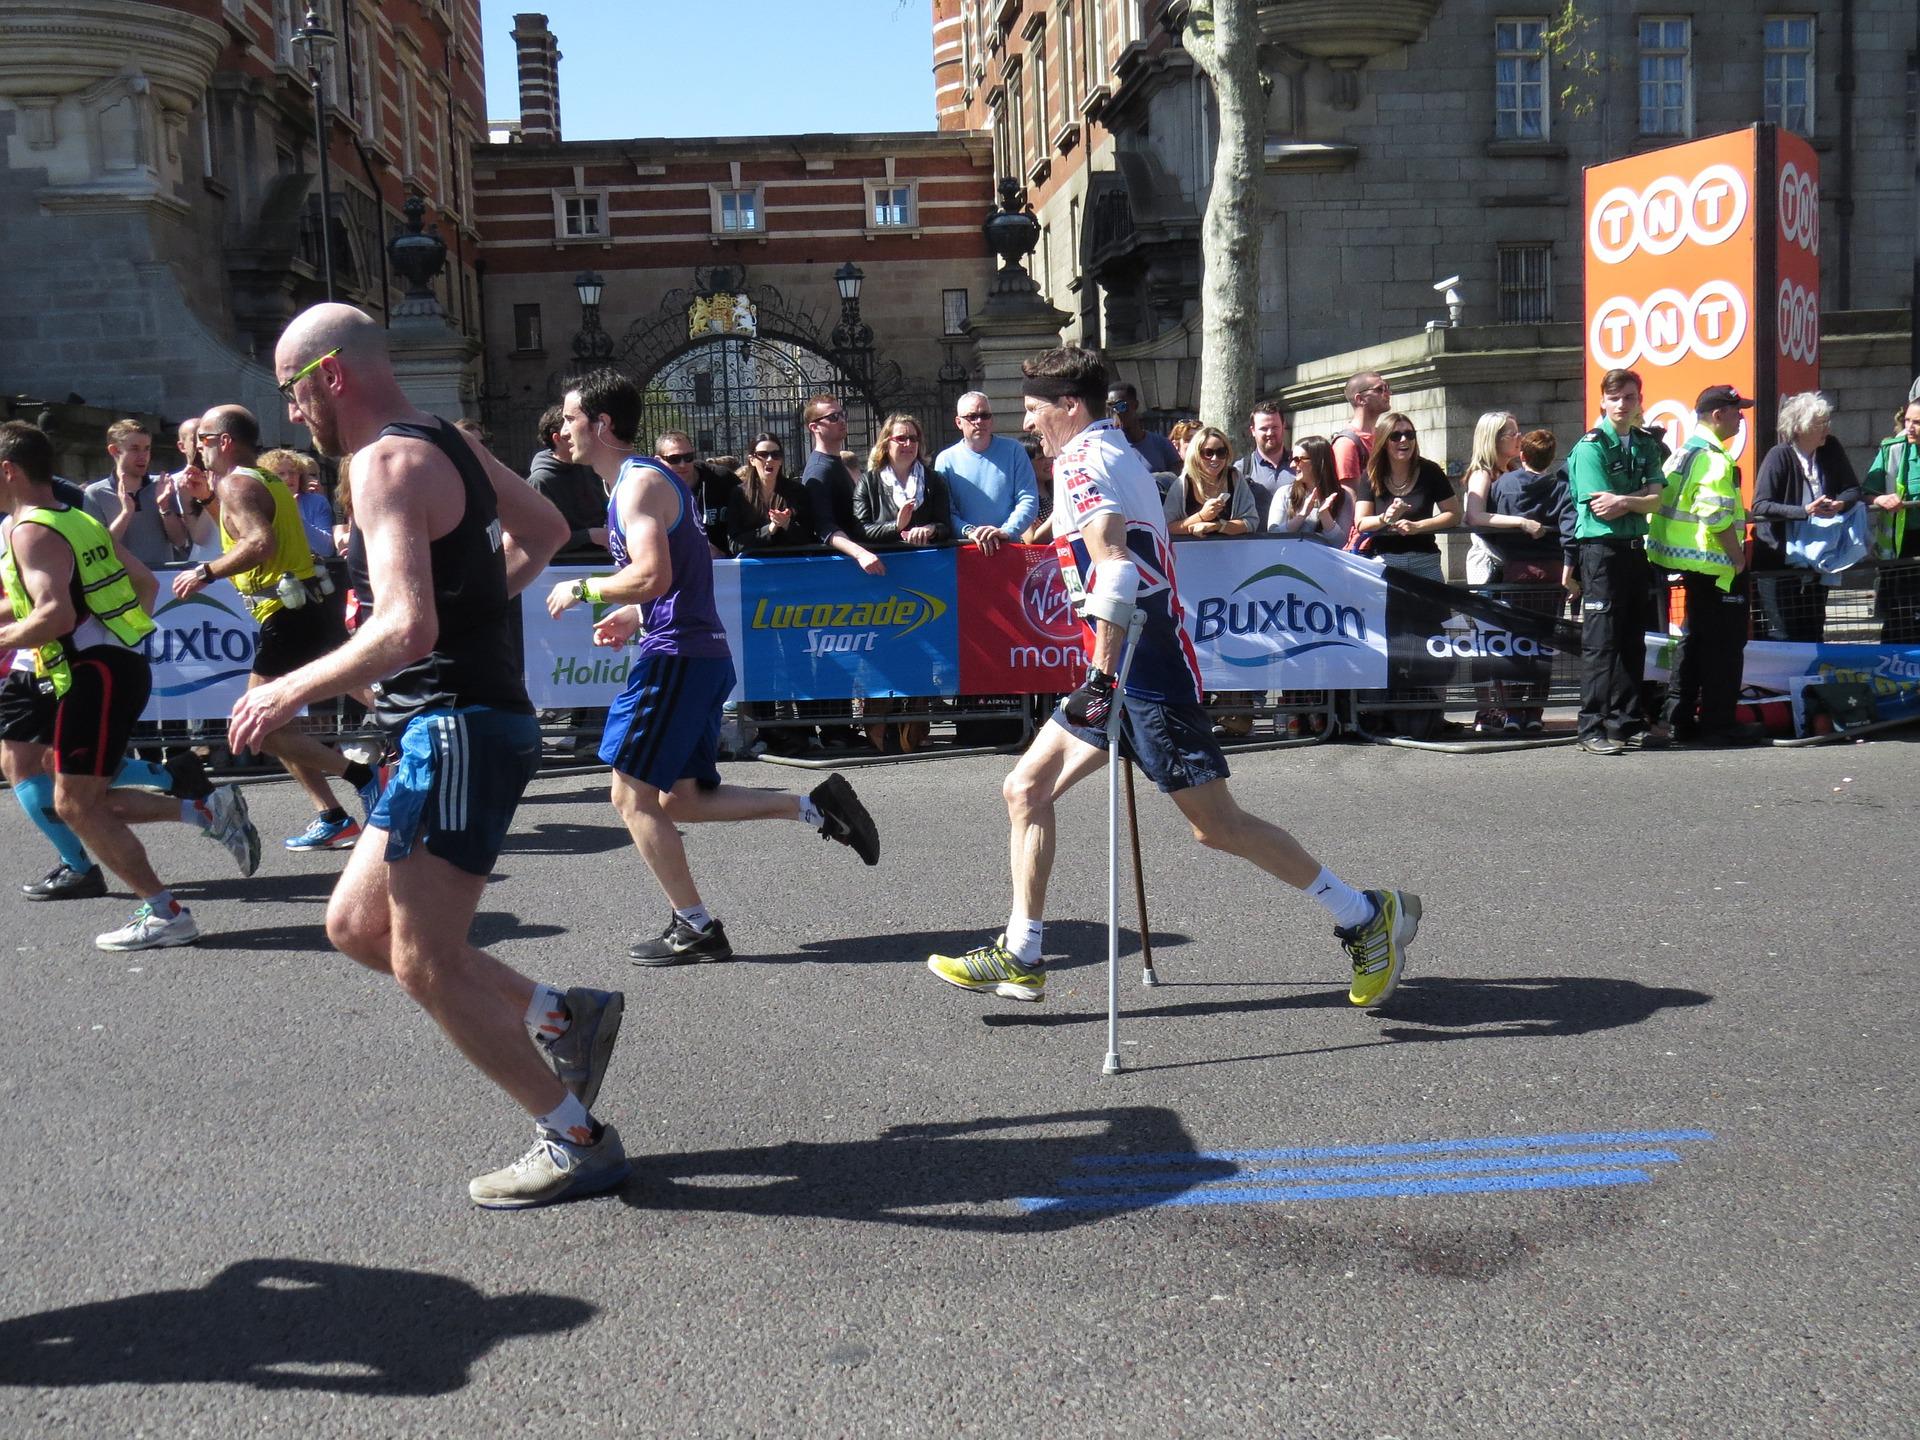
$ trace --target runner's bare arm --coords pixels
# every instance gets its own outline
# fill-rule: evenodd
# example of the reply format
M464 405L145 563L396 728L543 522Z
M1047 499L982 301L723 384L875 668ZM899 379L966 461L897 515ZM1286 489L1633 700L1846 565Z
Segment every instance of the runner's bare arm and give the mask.
M678 514L679 500L672 485L646 467L633 467L616 490L616 502L625 532L629 563L620 570L593 583L601 603L628 605L650 600L665 592L672 579L667 533ZM572 592L573 581L556 583L546 602L549 613L557 617L577 602Z
M0 626L0 650L29 650L70 633L80 622L72 601L73 552L56 533L38 523L14 526L10 541L23 584L33 605L27 617Z
M494 485L507 565L507 589L509 596L517 596L544 570L568 539L571 530L555 506L483 446L468 437L470 445Z
M118 550L118 556L134 588L136 596L142 608L151 613L160 588L160 583L156 575L141 561L128 550Z
M208 563L207 572L217 578L224 578L256 568L272 559L276 551L274 532L274 501L268 489L254 475L233 471L218 482L217 490L221 500L225 529L233 544L216 560Z

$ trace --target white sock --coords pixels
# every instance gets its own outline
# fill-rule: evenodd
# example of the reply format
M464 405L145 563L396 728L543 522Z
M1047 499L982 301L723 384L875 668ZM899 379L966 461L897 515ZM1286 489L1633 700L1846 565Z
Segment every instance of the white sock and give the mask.
M800 795L795 797L798 805L797 819L811 828L818 829L824 822L824 817L818 806L809 795Z
M567 1143L578 1146L587 1146L593 1143L594 1123L592 1117L576 1095L569 1091L560 1105L546 1115L539 1117L536 1123L542 1131Z
M1307 888L1307 893L1331 915L1338 929L1351 929L1372 919L1377 906L1365 893L1349 885L1323 866L1317 877Z
M1044 921L1020 915L1016 912L1009 917L1005 937L1005 944L1008 951L1023 964L1030 965L1037 964L1041 958Z
M182 822L204 830L210 827L211 813L203 801L188 799L181 800L181 813L180 818Z
M676 908L674 913L696 931L704 933L711 928L713 917L703 903L687 909Z
M570 1027L571 1018L566 1008L562 992L548 985L536 984L535 991L522 1020L535 1043L552 1044Z

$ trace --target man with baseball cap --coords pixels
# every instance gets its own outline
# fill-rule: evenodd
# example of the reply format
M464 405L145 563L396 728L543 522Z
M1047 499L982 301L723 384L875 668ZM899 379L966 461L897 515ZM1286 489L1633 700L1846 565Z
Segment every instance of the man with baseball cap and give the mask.
M1746 424L1742 414L1756 404L1730 385L1713 385L1701 392L1696 401L1696 425L1664 486L1658 508L1649 516L1648 553L1653 567L1680 573L1685 598L1685 631L1675 650L1665 717L1677 744L1743 744L1759 738L1760 726L1738 724L1735 719L1748 626L1744 506L1738 468L1727 448Z

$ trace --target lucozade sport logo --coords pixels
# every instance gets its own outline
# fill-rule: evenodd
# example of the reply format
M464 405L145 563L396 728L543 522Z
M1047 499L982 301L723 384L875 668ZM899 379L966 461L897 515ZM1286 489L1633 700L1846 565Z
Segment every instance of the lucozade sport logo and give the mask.
M882 638L899 640L946 615L948 607L942 600L924 592L904 588L880 601L814 601L780 602L761 597L748 621L750 631L803 631L807 656L874 652Z

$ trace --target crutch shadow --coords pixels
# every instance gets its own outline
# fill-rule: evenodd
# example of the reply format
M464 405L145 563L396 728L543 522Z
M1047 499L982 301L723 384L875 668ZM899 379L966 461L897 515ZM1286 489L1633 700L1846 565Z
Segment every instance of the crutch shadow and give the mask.
M1188 1190L1235 1173L1234 1163L1201 1157L1176 1112L1153 1105L889 1127L875 1138L840 1142L807 1142L647 1157L621 1195L633 1208L866 1221L934 1229L1016 1233L1050 1232L1169 1201ZM1046 1203L1064 1174L1090 1155L1192 1157L1144 1178L1119 1205L1101 1212L1075 1211Z

